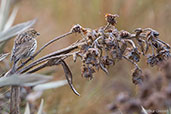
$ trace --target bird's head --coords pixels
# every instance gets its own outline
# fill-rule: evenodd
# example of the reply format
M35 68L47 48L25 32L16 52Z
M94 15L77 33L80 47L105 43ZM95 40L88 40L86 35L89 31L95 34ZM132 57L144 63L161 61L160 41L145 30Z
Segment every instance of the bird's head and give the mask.
M31 28L27 30L26 33L33 38L35 38L39 36L41 34L35 30L36 29Z

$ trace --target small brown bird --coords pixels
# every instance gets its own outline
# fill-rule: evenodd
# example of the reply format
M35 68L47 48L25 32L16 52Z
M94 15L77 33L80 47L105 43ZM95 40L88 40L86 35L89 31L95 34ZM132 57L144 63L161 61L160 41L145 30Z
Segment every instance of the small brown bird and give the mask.
M11 61L15 62L14 63L13 67L15 66L18 61L23 59L26 58L27 58L33 55L33 54L36 50L37 46L37 42L35 38L39 36L40 35L37 31L32 28L29 29L19 34L18 35L15 40L14 43L14 44L11 57Z

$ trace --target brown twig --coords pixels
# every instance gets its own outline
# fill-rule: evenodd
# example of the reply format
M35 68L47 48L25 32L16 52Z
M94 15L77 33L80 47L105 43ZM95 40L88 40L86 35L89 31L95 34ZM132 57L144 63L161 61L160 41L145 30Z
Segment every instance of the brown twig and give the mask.
M20 105L19 107L20 103L20 87L18 86L12 86L11 89L10 93L11 91L10 104L10 114L20 114Z

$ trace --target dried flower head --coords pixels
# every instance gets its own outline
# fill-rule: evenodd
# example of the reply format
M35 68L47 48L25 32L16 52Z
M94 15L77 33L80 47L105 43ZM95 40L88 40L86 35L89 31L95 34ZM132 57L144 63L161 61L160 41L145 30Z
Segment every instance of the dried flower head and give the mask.
M116 18L120 16L116 14L112 15L114 14L106 14L105 17L106 20L109 24L114 25L117 23Z
M74 33L81 33L81 29L82 29L81 25L77 24L75 25L71 28L71 32Z

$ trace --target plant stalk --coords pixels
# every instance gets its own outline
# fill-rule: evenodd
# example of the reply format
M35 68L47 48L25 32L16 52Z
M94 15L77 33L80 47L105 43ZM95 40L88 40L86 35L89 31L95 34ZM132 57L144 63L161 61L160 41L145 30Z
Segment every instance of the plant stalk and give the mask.
M11 86L11 91L10 104L10 114L20 114L20 87L18 86Z

